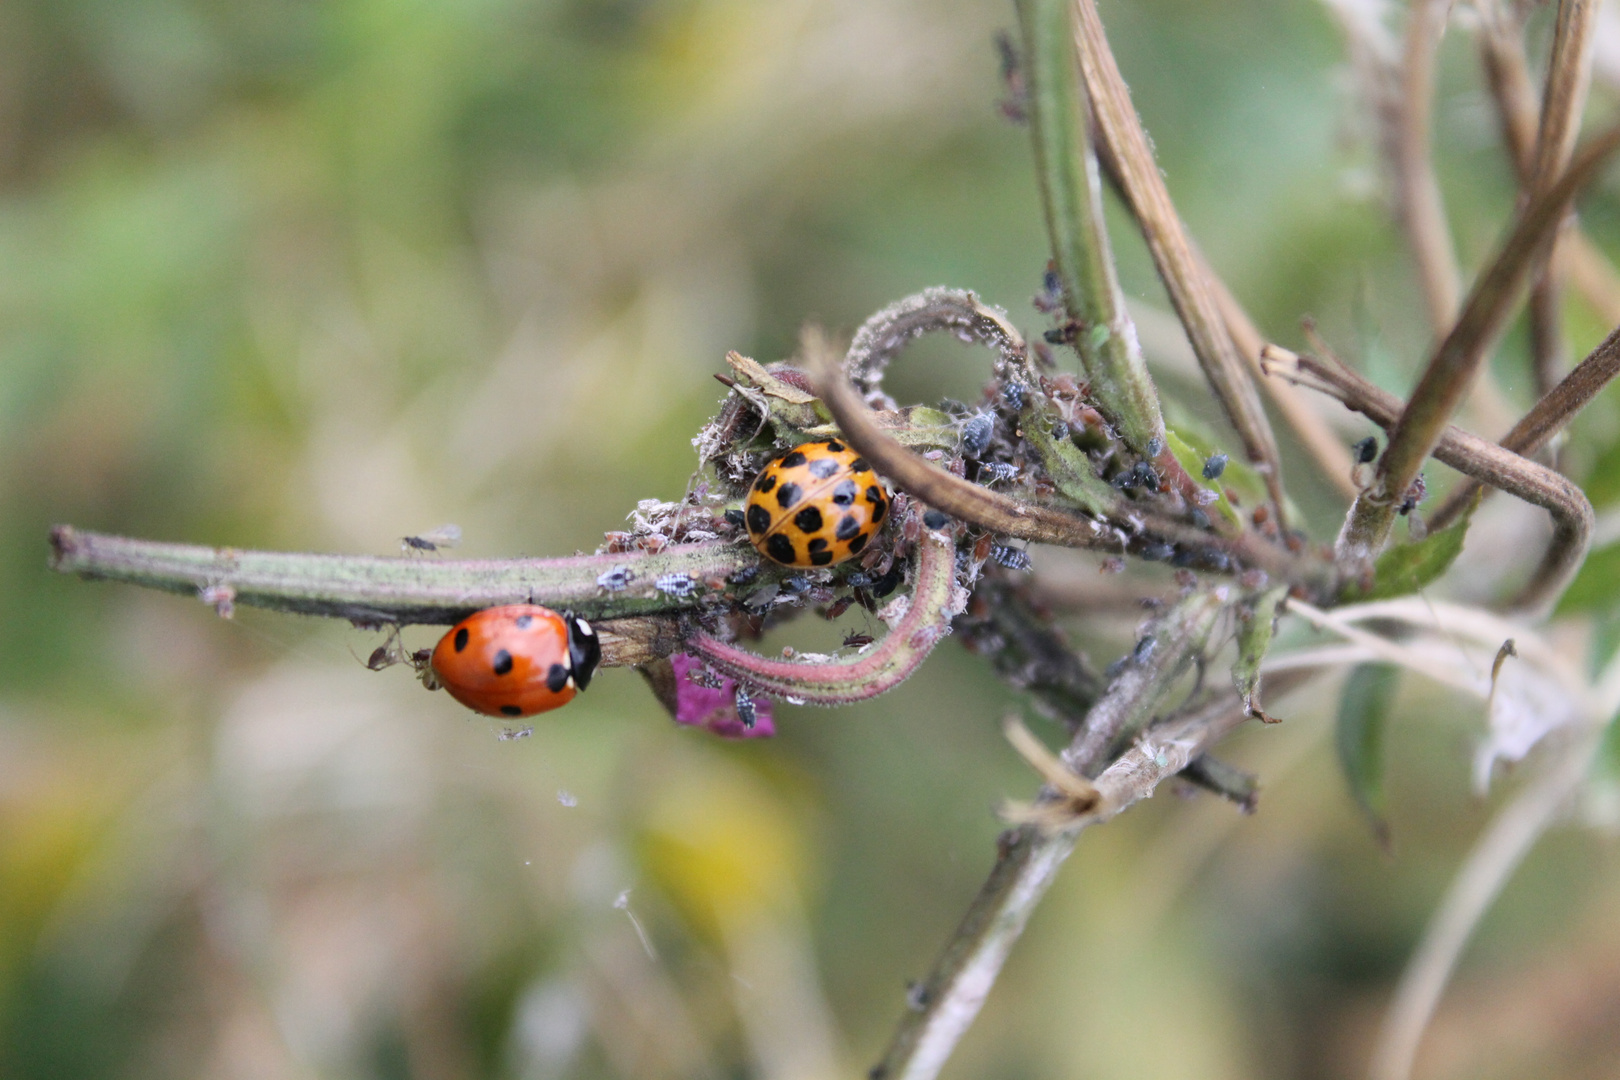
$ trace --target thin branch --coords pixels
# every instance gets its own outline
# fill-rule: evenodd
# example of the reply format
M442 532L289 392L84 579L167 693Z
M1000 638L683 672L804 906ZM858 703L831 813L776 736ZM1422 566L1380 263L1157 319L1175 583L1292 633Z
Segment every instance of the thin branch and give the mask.
M349 619L359 624L450 624L481 608L510 603L536 603L603 620L604 663L640 663L648 642L677 645L674 624L656 617L691 611L725 593L727 576L754 567L761 583L781 577L746 544L719 542L673 545L656 554L637 552L552 559L450 560L271 552L156 542L85 532L63 525L51 530L52 569L91 579L120 581L183 594L200 595L206 589L228 590L232 602L294 613ZM693 593L678 597L655 588L657 580L673 576L692 579ZM619 569L631 570L630 585L615 592L598 584L598 577ZM609 635L629 638L619 650Z
M1585 778L1598 740L1589 736L1565 750L1562 759L1526 787L1498 814L1465 861L1428 926L1421 943L1404 972L1384 1022L1369 1070L1370 1080L1409 1080L1421 1039L1462 952L1477 925L1508 880Z
M1566 477L1462 429L1447 425L1441 432L1432 456L1463 473L1547 510L1553 520L1554 536L1543 559L1512 604L1520 609L1541 610L1555 601L1580 565L1588 546L1596 517L1582 490ZM1399 399L1342 365L1269 346L1266 360L1278 373L1338 398L1347 406L1388 430L1398 422L1403 407Z
M697 632L687 639L686 650L706 661L710 666L756 689L807 704L835 706L875 697L899 685L914 672L950 630L950 618L966 604L967 594L955 584L955 541L944 531L926 531L920 543L915 587L905 614L878 644L861 655L818 663L767 658Z
M1431 115L1436 52L1451 0L1409 0L1406 41L1398 43L1386 26L1389 5L1383 0L1322 0L1340 24L1390 180L1395 218L1412 249L1434 339L1439 341L1453 328L1459 292L1457 262L1432 164ZM1472 383L1468 405L1489 427L1506 426L1511 412L1488 369Z
M1499 446L1528 458L1538 451L1620 373L1620 326L1535 404L1501 440ZM1475 480L1459 485L1430 518L1431 528L1442 528L1453 521L1473 500L1481 485Z
M1079 775L1093 775L1102 798L1093 813L1052 834L1028 825L1002 835L996 864L918 996L922 1008L905 1014L883 1060L868 1073L872 1080L933 1080L977 1015L1018 938L1070 852L1081 829L1110 817L1152 793L1157 784L1183 768L1246 718L1236 697L1223 697L1215 703L1151 730L1141 743L1104 770L1102 759L1082 761L1065 752L1065 762ZM1173 640L1154 629L1158 646L1126 677L1117 678L1091 710L1076 742L1096 723L1112 727L1117 717L1138 715L1158 697L1168 676L1189 659L1198 633Z
M1550 189L1531 198L1488 269L1480 276L1455 326L1437 348L1391 434L1373 481L1352 506L1336 546L1341 559L1354 565L1367 562L1383 547L1391 531L1398 506L1423 463L1438 442L1452 413L1471 385L1492 340L1506 320L1536 252L1562 218L1575 193L1587 184L1620 146L1620 125L1613 125L1591 141Z
M1217 401L1243 443L1249 460L1262 472L1280 522L1286 525L1279 450L1252 379L1226 327L1202 260L1193 248L1169 194L1108 42L1093 0L1073 0L1075 40L1100 139L1141 228L1158 271Z
M1072 730L1079 726L1102 690L1102 681L1055 624L1047 603L1047 594L1038 581L1015 580L1007 573L991 573L980 579L965 613L957 619L953 627L965 649L988 660L996 674L1011 686L1030 695L1041 711ZM1133 613L1139 618L1142 608L1137 603Z
M1117 750L1120 740L1140 732L1164 691L1194 657L1202 654L1220 607L1214 595L1197 593L1176 604L1154 623L1149 633L1139 640L1150 642L1150 655L1146 663L1134 655L1108 687L1115 704L1105 707L1103 702L1091 710L1084 725L1062 756L1069 767L1081 775L1094 776ZM1133 703L1129 709L1118 706L1123 702ZM1163 660L1156 659L1162 650L1167 653Z
M1535 171L1539 105L1524 48L1522 21L1512 0L1476 0L1481 58L1489 88L1497 107L1497 119L1510 160L1522 187L1529 188Z
M1505 144L1522 188L1529 189L1535 169L1540 107L1524 49L1523 26L1513 5L1499 0L1482 0L1478 3L1481 55ZM1571 222L1558 234L1553 257L1553 271L1568 281L1606 325L1620 326L1620 274L1605 254L1584 233L1577 222Z
M1157 393L1141 354L1135 329L1126 310L1106 232L1100 182L1078 79L1067 0L1017 0L1016 6L1022 31L1030 127L1045 216L1068 316L1077 328L1073 341L1101 412L1118 427L1130 448L1143 457L1155 439L1162 445L1165 433Z
M1590 81L1593 35L1599 4L1594 0L1560 0L1528 192L1533 195L1549 189L1567 164L1574 147ZM1552 257L1557 233L1540 254L1532 286L1530 303L1534 371L1539 391L1545 393L1555 382L1564 364L1561 321L1560 282Z
M1458 265L1438 184L1433 170L1431 147L1431 113L1437 52L1452 0L1413 0L1409 13L1401 79L1402 88L1394 162L1398 207L1413 251L1433 333L1439 338L1449 332L1457 315L1460 289Z

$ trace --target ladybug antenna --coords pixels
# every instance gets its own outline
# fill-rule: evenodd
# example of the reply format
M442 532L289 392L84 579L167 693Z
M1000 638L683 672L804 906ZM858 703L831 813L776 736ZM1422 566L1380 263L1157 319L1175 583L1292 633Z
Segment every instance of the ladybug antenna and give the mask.
M587 688L601 659L602 652L599 638L589 623L569 612L564 615L568 630L570 659L574 681L580 692Z

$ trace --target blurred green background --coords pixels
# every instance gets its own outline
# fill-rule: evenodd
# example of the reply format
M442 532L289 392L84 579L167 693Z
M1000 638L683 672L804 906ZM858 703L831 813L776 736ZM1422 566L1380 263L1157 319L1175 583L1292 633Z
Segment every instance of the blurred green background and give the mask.
M1010 4L939 0L0 0L0 844L0 1077L823 1078L865 1071L990 865L998 800L1035 784L996 731L1014 696L951 642L891 696L837 712L780 707L778 739L735 746L673 726L633 673L615 670L520 741L394 671L364 669L377 634L243 609L228 623L197 601L52 576L44 569L49 524L239 546L393 554L400 536L456 521L469 556L589 551L641 498L678 496L695 462L688 440L716 405L724 350L781 359L807 319L845 334L878 307L929 284L970 286L1037 332L1029 302L1047 258L1024 130L1003 119L994 32L1011 24ZM1467 790L1478 708L1412 682L1390 733L1393 857L1383 857L1334 769L1329 691L1277 702L1282 728L1244 731L1226 751L1265 780L1259 815L1168 794L1085 837L947 1076L1340 1078L1361 1075L1383 1004L1435 901L1493 807ZM1295 345L1302 313L1394 390L1408 389L1428 332L1334 24L1310 3L1143 0L1102 10L1180 209L1213 261L1275 339ZM1610 1077L1620 1071L1620 864L1612 834L1565 829L1539 848L1484 924L1425 1047L1421 1076ZM1465 266L1487 254L1514 197L1466 33L1450 34L1437 106L1442 181ZM900 399L977 398L985 356L927 342L890 379ZM1579 424L1568 458L1618 495L1620 414L1610 393ZM1500 499L1458 574L1508 556L1541 525ZM1115 207L1114 239L1132 298L1165 307L1139 240ZM1338 505L1297 452L1291 478L1318 540L1332 537ZM1131 617L1070 624L1099 666L1129 647ZM1590 229L1620 252L1620 204L1611 185L1582 204ZM1496 361L1509 400L1527 402L1521 329ZM1607 329L1572 303L1569 333L1584 350ZM1037 570L1095 578L1093 564L1036 552ZM1155 362L1177 350L1144 314ZM1599 84L1590 112L1604 116L1617 95Z

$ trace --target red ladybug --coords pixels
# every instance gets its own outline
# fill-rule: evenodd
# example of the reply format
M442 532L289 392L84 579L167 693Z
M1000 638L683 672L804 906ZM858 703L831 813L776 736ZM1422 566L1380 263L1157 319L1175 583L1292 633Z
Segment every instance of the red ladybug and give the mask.
M527 716L561 707L587 687L601 658L600 640L585 619L532 604L514 604L490 608L474 613L446 633L432 652L430 664L441 685L459 702L480 713L506 717Z

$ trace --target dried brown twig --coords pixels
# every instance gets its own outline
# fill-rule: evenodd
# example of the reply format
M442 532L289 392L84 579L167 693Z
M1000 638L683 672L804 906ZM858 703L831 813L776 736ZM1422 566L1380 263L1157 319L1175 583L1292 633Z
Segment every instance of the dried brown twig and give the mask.
M1393 429L1371 485L1355 500L1336 545L1341 560L1353 564L1369 561L1387 542L1398 507L1425 460L1439 441L1453 412L1472 384L1492 340L1506 320L1535 255L1562 218L1574 195L1597 174L1620 144L1620 123L1607 128L1578 153L1558 181L1529 201L1491 264L1477 281L1455 326L1438 346Z
M1579 487L1562 475L1462 429L1448 426L1442 430L1432 453L1437 459L1482 482L1499 488L1548 511L1554 522L1554 538L1544 558L1512 604L1517 608L1539 610L1553 603L1579 567L1588 546L1595 519L1592 507ZM1334 359L1300 355L1269 345L1266 354L1267 369L1328 394L1387 429L1397 424L1402 412L1401 399L1375 386Z
M1513 5L1496 0L1476 2L1482 60L1504 140L1522 188L1529 188L1536 165L1540 106L1524 49L1523 26ZM1556 239L1552 263L1555 274L1566 279L1607 325L1620 325L1620 274L1605 254L1585 235L1578 222L1569 222Z
M1500 441L1500 446L1517 454L1528 457L1540 449L1620 373L1620 326L1614 331L1561 381L1541 398ZM1452 522L1473 500L1481 485L1477 480L1461 484L1430 517L1432 527L1441 528Z
M1262 473L1280 521L1285 521L1278 447L1247 367L1235 348L1201 258L1193 248L1171 199L1106 38L1102 23L1092 0L1074 0L1074 31L1081 69L1101 141L1139 224L1161 278L1218 403L1242 441L1249 459Z
M1410 7L1401 73L1401 93L1396 136L1393 142L1397 205L1416 263L1433 333L1440 338L1450 330L1457 316L1460 290L1458 265L1437 180L1432 165L1430 127L1436 54L1450 8L1450 0L1414 0Z
M1593 31L1599 4L1594 0L1560 0L1538 132L1526 190L1530 197L1548 190L1568 163L1578 132L1590 79ZM1561 287L1553 254L1557 240L1556 231L1538 257L1530 297L1532 365L1538 390L1544 394L1555 383L1564 364L1561 325Z
M1359 491L1352 479L1353 460L1345 443L1329 426L1297 389L1284 381L1262 377L1262 386L1322 473L1345 498L1353 500ZM1239 351L1257 374L1262 374L1260 358L1266 341L1241 304L1217 274L1210 268L1199 252L1205 275L1220 306L1227 329Z

